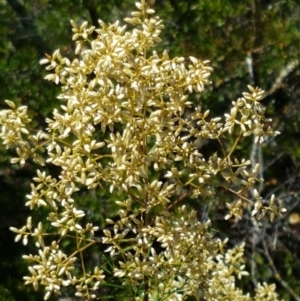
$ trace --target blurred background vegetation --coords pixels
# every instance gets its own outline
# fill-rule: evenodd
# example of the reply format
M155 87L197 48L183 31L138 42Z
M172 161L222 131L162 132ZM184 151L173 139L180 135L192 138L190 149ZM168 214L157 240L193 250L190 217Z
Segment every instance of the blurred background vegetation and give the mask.
M234 220L224 221L224 204L228 196L218 187L223 203L200 199L189 204L199 211L199 219L210 217L217 236L229 238L229 246L234 245L242 241L246 242L246 260L251 276L239 284L246 290L253 290L258 281L275 282L281 297L287 300L300 300L300 207L299 203L300 177L300 5L298 0L188 0L156 0L154 7L158 15L164 20L165 28L159 50L168 49L170 54L187 57L191 55L211 62L214 72L211 79L213 83L201 97L193 99L215 115L224 114L232 101L237 99L249 84L260 87L267 92L263 103L267 108L267 115L273 118L272 126L283 134L274 140L267 141L262 147L254 146L251 140L246 140L239 148L238 153L248 159L258 160L262 167L264 183L257 187L267 200L273 192L278 196L280 203L288 209L287 215L273 223L266 221L254 224L249 216L239 222ZM60 102L56 98L60 88L44 80L45 70L38 62L46 52L50 54L59 47L62 53L72 58L74 49L69 19L79 22L87 20L96 27L98 18L110 23L125 17L135 8L133 0L0 0L0 109L5 108L4 100L9 99L28 106L36 127L45 128L45 119ZM28 163L23 169L9 164L11 154L0 145L0 301L21 301L42 300L42 292L35 293L31 287L25 287L22 278L27 272L27 267L21 258L22 254L30 253L32 247L14 243L14 235L7 229L11 226L20 227L25 223L29 211L24 207L25 197L29 190L29 183L35 171L34 164ZM113 216L115 210L107 192L92 193L84 192L80 199L82 208L89 208L89 218L103 227L104 212ZM208 142L203 148L203 152L211 153L217 147ZM42 217L44 212L33 212Z

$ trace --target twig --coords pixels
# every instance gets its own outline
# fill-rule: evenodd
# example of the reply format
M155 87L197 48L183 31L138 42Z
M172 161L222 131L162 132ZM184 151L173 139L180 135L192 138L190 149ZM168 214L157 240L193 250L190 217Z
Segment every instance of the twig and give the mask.
M269 263L269 264L273 271L275 279L285 288L288 292L296 301L300 301L300 298L295 292L288 284L288 283L283 280L280 275L271 257L266 243L265 240L262 240L262 242L264 249L264 253Z
M167 211L171 209L186 197L187 197L187 196L189 192L189 190L187 190L187 191L180 196L180 197L167 207Z
M256 240L255 235L259 235L255 232L257 231L252 231L252 245L251 262L251 275L252 281L255 287L257 287L258 283L256 278L255 276L256 264L254 256L255 252L256 244Z
M283 156L283 152L281 153L275 158L270 162L263 168L263 171L265 171L277 161Z
M264 170L263 165L262 148L260 143L255 143L255 138L253 138L252 148L251 150L250 159L252 167L253 169L255 166L255 164L258 160L259 166L259 171L258 173L260 178L263 178L263 172ZM263 185L264 186L263 182L261 182L258 190L260 194L263 189Z
M137 197L132 193L129 191L128 192L132 199L142 206L146 205Z
M275 279L281 284L283 288L285 288L288 292L296 301L300 301L300 298L295 292L288 284L288 283L283 280L275 265L274 266L274 262L270 255L268 247L266 241L266 239L261 239L264 251L264 255L265 255L273 272ZM252 217L251 219L254 227L257 233L261 232L262 229L259 229L258 225L256 220Z
M278 238L278 243L279 243L281 248L292 256L296 263L300 266L300 261L297 257L293 255L291 250L286 246L286 244L279 239Z
M269 197L273 194L275 194L275 192L279 190L290 182L296 179L296 176L291 176L293 177L289 177L287 180L282 183L281 183L277 186L271 191L267 194L266 199L271 198Z
M291 62L282 70L281 71L275 80L274 84L268 92L266 92L265 96L267 96L271 95L279 89L280 89L284 80L299 66L299 61L297 60L295 60Z
M232 193L241 199L246 201L251 204L253 204L253 201L252 201L240 194L240 193L233 190L232 189L222 185L220 185L220 187Z

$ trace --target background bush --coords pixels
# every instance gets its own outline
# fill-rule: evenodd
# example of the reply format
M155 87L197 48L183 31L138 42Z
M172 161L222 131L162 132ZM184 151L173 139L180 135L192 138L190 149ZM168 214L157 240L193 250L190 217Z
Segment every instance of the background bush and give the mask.
M212 77L213 84L203 97L197 101L217 115L224 113L230 104L249 83L264 88L268 95L263 102L267 107L267 113L274 118L272 126L283 133L276 141L267 143L262 148L256 148L249 142L239 148L240 153L250 159L256 158L262 164L265 182L258 189L267 200L274 191L280 198L284 206L290 210L285 217L274 224L262 223L256 229L247 219L238 223L234 220L224 221L225 206L220 206L210 202L204 206L202 202L193 206L203 214L210 216L214 228L225 237L229 236L232 246L241 241L246 241L247 262L252 272L251 277L252 283L244 283L245 288L252 287L258 280L275 281L280 292L287 300L294 300L300 294L298 286L298 265L299 185L299 37L299 6L296 1L242 1L232 4L220 1L163 1L157 1L155 8L166 24L161 49L170 48L170 54L186 56L191 55L210 60L215 70ZM32 116L40 128L44 127L44 119L59 102L55 97L59 92L58 88L43 80L44 72L37 62L45 55L60 47L64 54L72 56L74 45L69 39L71 31L69 19L78 21L87 20L94 24L98 18L111 21L127 16L133 5L132 1L52 1L7 1L0 2L1 25L0 60L0 82L1 86L0 99L10 99L29 106ZM1 249L1 282L14 300L32 300L36 297L28 288L24 288L21 276L27 270L19 256L25 252L21 246L13 244L13 236L8 230L9 226L19 227L23 224L28 213L23 205L31 177L35 174L31 163L20 169L9 164L10 153L2 149L0 173L1 189ZM114 213L117 208L111 208L109 198L102 211ZM209 141L203 148L210 152L216 146ZM95 220L103 221L102 212L93 212ZM94 197L87 193L85 197L93 208ZM219 193L224 199L224 205L228 196L220 187ZM277 269L272 268L270 258ZM281 275L279 279L276 271Z

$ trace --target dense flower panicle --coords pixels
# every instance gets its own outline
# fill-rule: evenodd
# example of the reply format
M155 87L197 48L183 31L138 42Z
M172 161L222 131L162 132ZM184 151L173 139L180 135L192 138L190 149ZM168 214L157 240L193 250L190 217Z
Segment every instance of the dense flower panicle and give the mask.
M31 193L27 195L26 205L33 209L43 206L49 209L47 221L35 223L30 217L22 229L10 228L17 234L16 241L21 240L26 244L30 236L36 241L37 255L24 256L30 265L25 281L36 289L41 285L46 288L45 301L53 294L60 294L62 286L75 286L77 296L87 300L96 299L108 270L100 263L92 270L86 270L82 253L90 247L99 243L107 245L106 252L113 258L120 257L113 271L114 277L122 279L123 285L131 287L135 300L142 300L147 296L152 300L184 300L189 296L211 300L252 300L235 286L235 278L246 275L243 259L243 245L221 254L223 243L214 238L209 232L209 223L200 223L195 212L178 205L184 198L210 197L215 195L212 183L217 183L223 187L232 187L233 201L226 205L229 211L225 218L241 218L242 207L247 210L252 203L252 214L262 218L269 213L271 220L286 210L275 204L275 195L271 198L269 206L264 204L256 191L254 200L247 199L242 192L258 183L258 166L252 167L251 162L232 156L236 146L243 137L254 135L255 141L260 143L280 133L264 126L264 108L259 102L264 94L263 90L249 86L249 92L243 93L243 97L233 102L230 112L221 117L209 118L209 111L204 112L189 100L189 93L201 93L210 82L208 78L212 70L208 61L201 61L194 57L187 59L182 57L170 58L166 50L161 55L151 48L161 41L159 36L164 26L159 17L153 16L154 10L144 0L136 3L137 11L124 20L134 27L131 31L117 22L108 26L100 20L100 28L89 27L86 21L79 26L75 21L71 22L77 57L72 61L62 56L59 50L41 60L49 72L45 79L62 85L62 93L57 97L63 101L60 109L54 109L52 117L45 119L49 127L44 131L31 131L27 125L30 121L26 107L17 108L13 102L6 101L11 109L0 111L1 138L7 149L16 148L17 156L11 160L23 166L30 157L39 167L31 185ZM116 203L120 208L117 220L107 219L108 226L103 232L104 236L100 239L93 238L98 227L87 221L88 213L76 207L76 192L84 188L105 190L116 195ZM221 152L212 154L208 159L203 157L200 146L205 139L216 139L220 144ZM255 300L261 300L266 293L277 300L274 286L259 285ZM41 168L46 164L52 164L60 168L59 176L54 177ZM70 254L64 253L64 240L74 240L76 246ZM227 137L235 137L235 144L230 148L222 143ZM163 251L159 252L153 246L156 242ZM147 291L141 292L141 285L146 283ZM44 240L45 236L56 238L52 241ZM192 113L186 113L187 108L194 109ZM95 31L98 37L90 38Z

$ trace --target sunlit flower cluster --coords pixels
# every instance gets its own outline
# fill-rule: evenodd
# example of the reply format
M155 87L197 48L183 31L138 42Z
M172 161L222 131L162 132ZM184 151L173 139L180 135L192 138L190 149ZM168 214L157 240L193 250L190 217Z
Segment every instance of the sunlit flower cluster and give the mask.
M256 142L261 143L269 136L280 134L265 126L264 107L260 104L264 91L248 86L249 91L232 104L231 112L222 117L209 118L209 111L203 111L190 100L190 93L201 93L209 83L208 77L212 71L208 61L201 61L193 56L186 59L182 57L170 58L166 50L161 55L151 48L161 41L159 36L164 26L159 17L153 16L154 10L143 0L135 4L138 10L124 20L134 28L129 30L117 22L108 26L100 20L100 28L88 27L87 21L80 25L71 20L76 46L75 53L77 57L72 61L62 56L59 49L41 61L49 72L46 79L62 86L62 93L58 96L63 102L60 109L54 109L52 117L47 119L48 128L44 131L30 129L26 106L17 108L12 101L6 101L10 108L0 112L1 138L7 149L15 147L17 155L12 161L23 166L28 158L39 165L25 204L31 208L48 207L47 221L33 221L30 216L22 229L10 228L17 234L16 241L22 240L25 245L30 237L36 241L37 254L23 256L29 263L30 275L25 277L26 284L32 284L35 290L42 285L46 288L45 301L53 294L60 294L62 286L74 286L78 297L88 300L96 299L108 271L100 264L91 271L86 270L83 255L84 251L96 244L103 244L111 258L119 258L112 274L125 285L132 288L133 300L184 300L189 296L207 300L252 300L249 294L245 294L235 286L235 278L247 275L243 259L243 245L221 254L223 244L209 233L209 222L201 223L197 218L197 213L180 204L184 199L215 196L214 184L222 187L232 193L232 202L227 204L228 212L227 218L241 218L241 208L252 208L252 214L262 218L269 214L271 219L285 211L277 206L273 195L270 204L264 204L256 191L254 200L245 197L244 191L254 186L257 181L258 166L251 168L251 162L234 157L236 147L242 138L253 134ZM107 225L100 240L94 238L94 232L98 230L98 225L82 222L86 208L76 208L76 192L86 189L106 190L108 194L115 194L116 205L120 207L117 219L106 219ZM220 152L204 158L200 146L203 139L216 139L220 145ZM255 300L263 300L264 295L271 294L271 300L277 300L274 286L259 285ZM61 172L57 176L47 174L44 165L56 165ZM67 254L63 246L65 240L75 240L74 250ZM223 142L229 137L236 137L231 147ZM94 40L90 34L97 32L97 36ZM49 245L49 238L54 237Z

